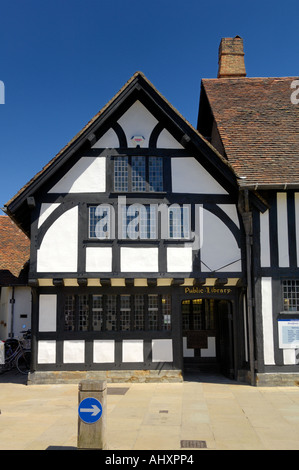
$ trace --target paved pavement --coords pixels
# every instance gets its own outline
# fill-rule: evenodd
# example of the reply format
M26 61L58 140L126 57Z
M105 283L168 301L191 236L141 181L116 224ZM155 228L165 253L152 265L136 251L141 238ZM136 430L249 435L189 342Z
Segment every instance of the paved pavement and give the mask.
M183 451L218 450L299 450L299 387L254 387L215 376L204 375L187 378L183 383L126 383L108 384L107 405L107 425L106 434L108 449L112 451L128 450L132 451L145 450ZM23 376L16 372L11 372L0 376L0 450L77 450L78 408L78 384L56 385L33 385L27 386ZM202 446L197 448L189 446Z

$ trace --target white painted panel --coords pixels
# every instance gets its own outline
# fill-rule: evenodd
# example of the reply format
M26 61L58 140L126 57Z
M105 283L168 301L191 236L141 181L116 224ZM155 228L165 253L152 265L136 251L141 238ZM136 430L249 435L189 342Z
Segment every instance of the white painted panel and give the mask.
M50 332L56 331L57 305L57 296L54 294L41 294L39 297L39 332Z
M137 100L123 115L118 121L122 128L126 136L127 140L128 147L136 147L131 141L133 136L143 136L145 140L142 145L142 147L149 147L149 139L152 132L154 128L158 123L157 119L153 116L141 102Z
M105 192L106 184L106 157L82 157L62 178L58 183L54 185L48 193L92 193Z
M233 235L227 226L214 214L207 210L203 209L203 226L202 233L203 235L201 253L202 267L202 271L206 272L213 271L221 271L226 272L241 271L241 252Z
M85 341L83 340L65 340L63 343L63 363L84 363L85 359Z
M153 340L152 341L152 362L173 362L173 351L172 340L170 339L155 339Z
M167 272L192 272L192 247L167 247Z
M113 340L95 340L93 343L93 362L96 363L113 363L115 360L115 341Z
M43 223L49 216L60 204L58 203L42 203L41 206L40 214L38 222L38 229Z
M294 349L284 349L283 352L283 361L284 365L294 365L297 363L296 360L296 350Z
M287 207L287 197L286 193L277 193L277 222L278 244L279 266L282 267L289 267L289 257L288 234L288 230Z
M216 357L216 338L214 337L208 337L207 339L208 343L208 347L206 348L202 348L200 351L201 357Z
M44 237L39 250L37 250L37 272L77 272L78 240L78 207L76 206L62 214L49 228Z
M86 247L86 272L112 272L112 247Z
M13 330L17 337L21 332L31 328L31 315L32 297L31 288L22 286L18 287L16 286L14 290L15 299L13 321ZM27 315L27 317L24 316Z
M159 136L157 140L157 148L178 149L184 149L184 147L170 134L168 130L164 129L163 129Z
M121 248L121 272L158 272L158 248L129 248Z
M260 214L260 248L261 252L260 257L261 255L260 263L261 261L261 267L270 267L271 265L270 250L270 240L269 217L269 210L268 210L263 213Z
M268 277L263 277L261 280L262 307L263 336L264 350L264 361L265 365L271 365L275 364L274 356L273 329L273 323L272 300L272 278Z
M185 193L208 194L227 194L223 187L215 180L195 158L191 157L183 158L172 158L171 161L172 185L172 191L175 193Z
M296 234L296 238L297 256L297 266L299 266L299 193L295 193L295 220Z
M93 148L119 148L119 140L117 135L113 129L109 129L92 147Z
M144 362L143 344L143 340L123 340L122 345L122 361L125 362Z
M183 337L183 357L194 357L194 349L192 348L188 348L187 345L187 338L185 337Z
M37 362L40 364L52 364L56 363L56 340L42 340L38 341L38 353Z

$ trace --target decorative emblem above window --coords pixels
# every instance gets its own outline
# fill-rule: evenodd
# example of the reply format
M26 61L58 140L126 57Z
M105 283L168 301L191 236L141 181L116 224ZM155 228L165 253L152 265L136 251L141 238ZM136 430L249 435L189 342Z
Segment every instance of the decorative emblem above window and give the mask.
M142 147L143 144L145 140L145 137L138 135L131 137L132 146L133 144L136 147Z

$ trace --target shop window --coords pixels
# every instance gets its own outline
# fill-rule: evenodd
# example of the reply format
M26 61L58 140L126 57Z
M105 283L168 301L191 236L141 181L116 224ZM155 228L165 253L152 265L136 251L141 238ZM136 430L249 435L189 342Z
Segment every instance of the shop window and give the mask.
M298 312L299 310L299 280L285 280L282 282L283 294L283 311L286 312Z
M130 295L124 294L122 295L66 295L64 298L64 330L84 332L91 331L146 331L171 330L171 295L149 294Z

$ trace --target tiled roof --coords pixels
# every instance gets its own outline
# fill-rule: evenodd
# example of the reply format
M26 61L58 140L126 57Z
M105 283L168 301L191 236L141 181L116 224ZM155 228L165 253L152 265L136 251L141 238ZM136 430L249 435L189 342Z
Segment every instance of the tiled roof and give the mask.
M299 77L287 77L285 78L269 78L205 79L202 84L207 96L225 151L228 160L239 177L243 177L240 181L240 185L299 185L299 104L291 103L291 95L295 90L291 88L291 83Z
M0 216L0 286L16 284L22 284L26 283L26 277L24 269L26 263L28 262L30 254L30 241L24 234L12 221L8 216Z

